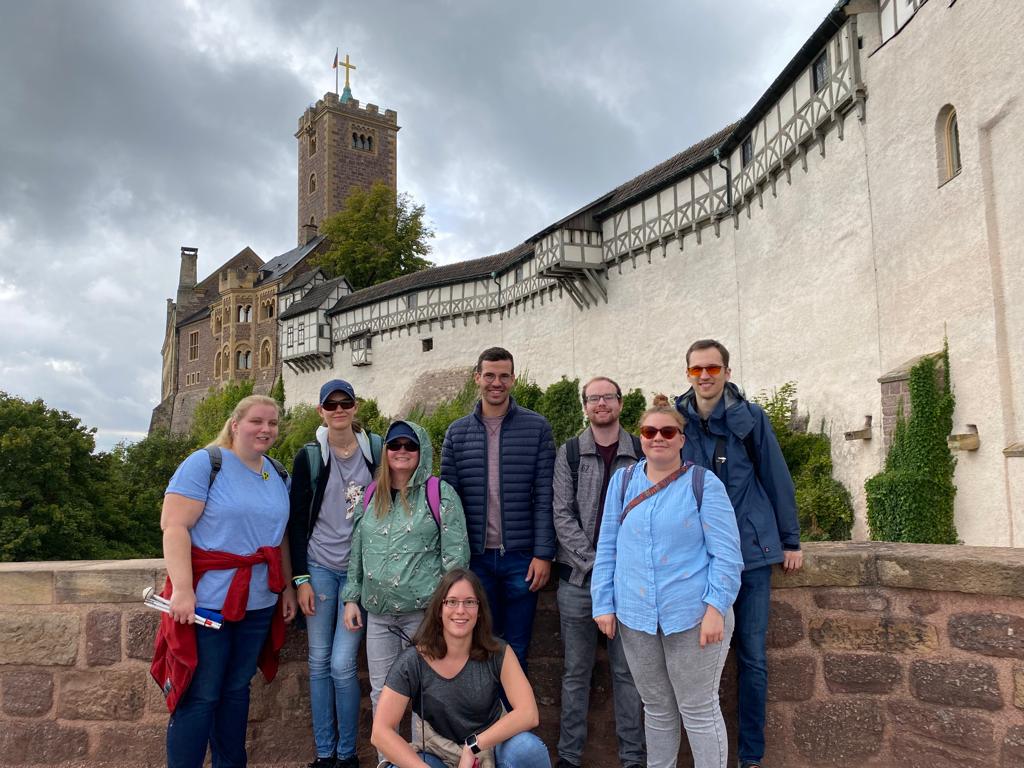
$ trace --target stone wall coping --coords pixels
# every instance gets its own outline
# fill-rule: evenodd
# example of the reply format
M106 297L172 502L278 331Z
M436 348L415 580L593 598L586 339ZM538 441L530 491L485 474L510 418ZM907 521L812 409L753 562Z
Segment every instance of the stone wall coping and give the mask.
M795 574L785 574L778 568L773 575L773 588L806 587L881 587L917 589L927 591L1024 597L1024 552L1021 548L891 543L885 542L804 542L804 568Z
M883 542L804 542L804 567L799 573L787 574L776 568L772 587L779 589L802 587L875 587L906 588L928 591L1024 597L1024 550L1019 548L887 543ZM39 604L57 602L124 602L141 599L141 585L162 582L164 570L163 559L0 563L0 604ZM43 589L30 599L19 600L14 593L24 584L34 584Z

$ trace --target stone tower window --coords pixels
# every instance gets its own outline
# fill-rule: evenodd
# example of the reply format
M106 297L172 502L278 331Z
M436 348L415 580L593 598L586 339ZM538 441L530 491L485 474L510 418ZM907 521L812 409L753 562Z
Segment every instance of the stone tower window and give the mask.
M270 341L265 339L262 343L260 353L260 366L265 368L271 366L272 362L272 353Z
M938 168L938 179L940 185L958 175L962 168L962 161L960 148L958 120L955 108L951 105L946 105L940 110L936 123L936 137Z
M317 150L317 138L315 133L311 133L309 136L308 145L308 153L311 158L316 152Z
M823 51L814 61L812 69L812 81L814 93L820 91L827 85L829 78L829 71L827 51Z
M252 305L240 305L238 308L238 323L247 323L252 321Z
M188 357L189 361L193 361L198 360L199 354L199 331L192 331L189 335Z
M218 334L222 333L223 327L223 316L219 310L214 317L214 333Z
M222 357L220 352L216 352L214 360L214 378L220 378L221 374L222 366Z
M249 350L238 350L236 357L236 370L250 370L252 367L252 352Z
M275 302L272 298L263 302L263 319L270 319L274 317L275 311Z
M310 195L316 192L317 185L315 172L314 174L310 174L308 182L308 191Z

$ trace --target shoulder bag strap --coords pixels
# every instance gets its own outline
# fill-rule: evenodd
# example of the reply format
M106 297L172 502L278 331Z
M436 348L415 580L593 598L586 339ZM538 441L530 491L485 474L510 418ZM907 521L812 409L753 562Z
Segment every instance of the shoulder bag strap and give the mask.
M685 473L689 468L689 464L684 464L666 477L644 491L634 498L626 505L621 514L619 522L621 523L632 508L661 491ZM628 478L624 478L624 482Z

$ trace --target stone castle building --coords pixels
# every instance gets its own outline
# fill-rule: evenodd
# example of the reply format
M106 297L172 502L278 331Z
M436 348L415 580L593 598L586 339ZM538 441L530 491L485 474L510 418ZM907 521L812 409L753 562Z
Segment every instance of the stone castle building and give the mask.
M323 219L340 210L352 189L369 187L378 180L397 188L397 113L392 110L381 111L371 103L362 108L347 87L341 96L330 92L303 113L298 122L298 247L265 262L250 248L246 247L199 283L197 279L198 248L182 247L177 298L167 301L160 404L154 409L150 429L163 428L178 432L188 431L196 405L215 387L251 378L256 393L268 393L282 373L278 318L291 304L309 293L311 300L336 299L353 290L344 277L329 281L309 263L328 246L324 238L316 233ZM297 328L300 345L304 344L305 326ZM311 338L323 330L309 326Z
M281 366L288 402L314 402L322 381L335 376L351 380L360 394L376 398L383 412L398 414L458 390L481 348L500 343L542 387L564 376L610 375L626 387L677 395L686 388L682 352L695 338L718 337L732 350L732 378L752 394L794 381L802 413L831 433L835 472L855 498L855 537L866 536L864 481L881 469L910 365L919 355L937 352L948 337L951 378L957 401L951 445L958 450L957 489L956 529L968 544L1024 546L1024 203L1024 69L1017 63L1024 16L996 0L840 0L749 111L735 122L497 254L433 268L354 292L344 283L312 274L305 283L293 281L301 266L277 279L278 331L271 364ZM186 385L190 328L217 329L200 301L176 322L170 305L165 359L165 404L198 397L238 370L204 362L199 383ZM301 121L298 224L317 223L345 183L323 185L320 168L304 163ZM394 151L394 136L368 117L334 133L330 150ZM235 356L243 348L211 335L208 349ZM258 351L267 332L250 325L245 343ZM256 277L254 291L270 284Z
M500 343L542 387L564 376L610 375L625 386L672 394L684 391L683 352L695 338L718 337L732 350L732 377L752 394L795 381L801 411L831 434L836 473L855 498L857 538L866 536L864 481L881 469L910 362L949 343L951 377L957 401L951 444L959 450L956 476L958 533L967 544L1024 546L1024 153L1024 70L1017 61L1024 16L998 0L840 0L746 115L734 123L558 220L501 254L434 268L352 293L307 300L281 321L281 356L288 402L313 402L324 379L341 376L391 414L459 387L480 349ZM320 329L314 342L292 343L300 327Z

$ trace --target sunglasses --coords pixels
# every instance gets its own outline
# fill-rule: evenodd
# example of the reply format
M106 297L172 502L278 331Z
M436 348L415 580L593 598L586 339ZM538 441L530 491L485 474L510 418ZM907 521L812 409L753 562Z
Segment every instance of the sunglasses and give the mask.
M676 426L664 426L659 428L651 426L644 426L639 428L639 434L644 438L648 440L652 440L660 433L663 438L667 440L671 440L680 434L681 430Z
M718 376L722 371L724 367L723 365L710 365L706 366L692 366L687 368L687 372L690 377L697 378L701 376L702 371L706 371L711 376Z
M402 438L390 441L386 445L388 451L395 452L399 451L414 452L419 452L419 445L408 439Z
M340 408L343 410L350 410L356 407L356 402L352 400L347 399L345 400L329 400L324 402L321 407L326 411L332 412Z

